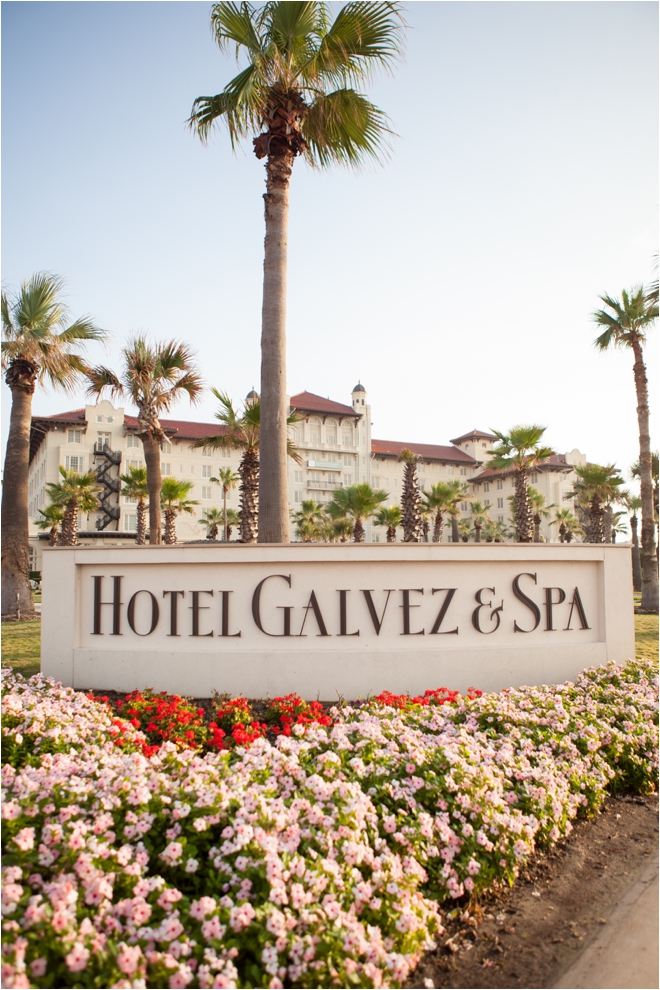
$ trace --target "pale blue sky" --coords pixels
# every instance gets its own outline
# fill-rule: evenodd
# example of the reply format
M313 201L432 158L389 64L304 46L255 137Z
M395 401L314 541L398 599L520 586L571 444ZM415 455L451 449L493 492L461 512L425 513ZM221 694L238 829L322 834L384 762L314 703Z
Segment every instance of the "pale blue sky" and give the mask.
M349 172L315 173L298 160L292 178L288 323L288 388L291 393L305 389L346 402L358 378L369 390L375 438L442 443L472 427L506 429L518 422L543 422L549 442L561 451L577 446L595 461L615 460L625 469L638 455L632 360L628 353L600 355L592 347L597 296L650 279L657 241L657 4L653 2L414 2L407 4L407 49L404 64L369 87L370 96L390 117L397 135L389 163L356 176ZM183 126L196 95L217 93L236 71L233 59L220 55L208 29L210 3L192 2L2 3L3 87L3 283L11 287L40 269L65 275L72 312L91 314L114 335L107 351L89 350L91 360L113 362L126 335L139 328L159 339L184 338L197 349L205 380L239 398L258 383L263 231L263 167L247 148L234 157L224 130L205 149ZM83 398L39 393L33 407L42 414L83 404ZM197 409L179 405L175 414L185 419L210 419L216 405L209 393ZM657 367L658 345L648 347L649 367ZM3 384L4 424L9 405Z

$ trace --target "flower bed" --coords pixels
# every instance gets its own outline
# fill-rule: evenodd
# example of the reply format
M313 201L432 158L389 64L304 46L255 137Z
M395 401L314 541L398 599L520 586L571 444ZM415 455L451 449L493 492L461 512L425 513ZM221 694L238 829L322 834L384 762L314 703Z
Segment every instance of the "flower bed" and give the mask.
M244 698L218 701L211 724L181 698L176 709L191 715L183 734L158 746L153 734L172 717L171 701L151 695L132 696L122 720L107 705L39 677L7 676L4 703L4 794L3 985L7 987L398 987L441 929L440 904L496 884L510 883L536 843L551 843L568 832L576 815L596 812L609 789L651 790L657 778L656 682L652 665L642 662L586 670L574 683L463 697L443 689L412 699L388 694L326 714L292 697L277 700L269 724L281 730L274 744L264 737L268 720L251 727Z

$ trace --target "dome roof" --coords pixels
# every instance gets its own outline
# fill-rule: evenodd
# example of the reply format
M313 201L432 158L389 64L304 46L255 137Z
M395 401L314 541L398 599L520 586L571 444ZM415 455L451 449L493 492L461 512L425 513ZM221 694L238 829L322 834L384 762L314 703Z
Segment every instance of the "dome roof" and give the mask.
M246 400L253 399L259 399L259 394L255 391L257 390L252 389L246 396Z
M355 387L354 386L353 393L358 392L366 392L366 390L363 385L359 382L358 383Z

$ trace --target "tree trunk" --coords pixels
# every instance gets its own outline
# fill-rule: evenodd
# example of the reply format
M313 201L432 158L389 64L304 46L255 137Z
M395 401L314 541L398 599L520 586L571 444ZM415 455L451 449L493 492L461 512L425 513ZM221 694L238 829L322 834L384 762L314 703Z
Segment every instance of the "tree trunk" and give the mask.
M168 545L173 545L177 543L176 530L176 510L172 508L165 508L164 512L165 518L165 538L164 542Z
M590 503L589 508L587 535L587 542L596 544L605 543L604 516L604 511L600 500L597 496L593 496Z
M539 543L540 541L540 531L541 517L536 513L533 518L534 528L534 542Z
M227 510L227 497L228 491L226 486L223 486L223 511L224 515L223 536L224 541L227 542L228 540L228 533Z
M632 556L633 578L633 584L635 592L640 592L642 588L642 577L638 533L638 522L637 515L633 513L630 518L630 523L632 538Z
M457 543L460 541L460 537L457 518L453 515L451 519L452 537L452 543Z
M66 506L62 523L62 527L58 542L62 546L77 546L78 542L77 533L78 507L77 503L72 499Z
M612 532L613 518L613 511L610 505L603 508L603 512L604 542L609 543L616 542Z
M227 536L226 538L228 542L229 541L231 537L232 530L232 526L227 526L226 530Z
M162 519L160 499L162 486L161 463L161 452L159 440L146 434L142 434L141 438L143 442L147 476L147 485L149 493L149 545L158 545L162 544Z
M31 587L28 576L29 566L28 479L32 397L35 387L36 374L24 376L13 383L10 377L11 366L6 377L12 393L12 402L9 431L5 460L1 515L2 519L2 614L15 614L18 594L21 610L30 612L34 610ZM20 362L22 367L28 362Z
M294 157L293 151L286 150L281 153L268 155L266 167L264 270L262 316L261 408L260 435L259 513L258 541L268 543L286 543L290 542L287 465L286 335L286 294L289 198L289 185Z
M637 410L640 456L639 460L640 474L640 491L642 504L641 553L642 581L642 596L641 605L643 609L657 610L659 602L658 593L658 561L656 555L651 443L650 439L647 379L641 344L633 339L632 344L635 359L634 366L634 373L637 396Z
M238 471L242 481L239 487L239 498L241 518L240 530L242 543L256 543L261 521L259 512L260 504L259 498L261 469L260 458L255 449L249 448L244 451Z
M415 460L404 460L404 482L403 486L401 522L404 534L403 542L420 542L421 520L419 507L421 499L417 477L417 468Z
M428 520L424 519L422 523L422 527L423 541L424 542L428 543L429 529L430 529Z
M144 499L138 499L137 506L137 522L136 545L145 545L146 539L146 508Z
M517 469L514 476L515 498L515 521L517 541L523 543L533 543L533 520L526 480L527 472L523 469Z
M395 542L396 534L396 528L390 525L387 529L387 543L391 543Z
M353 542L360 543L364 542L364 535L365 533L361 518L357 517L355 521L353 532Z
M475 542L480 544L481 540L481 525L475 524L474 523L475 537Z
M435 516L433 533L432 540L435 544L441 541L443 525L443 517L441 512L437 512Z
M565 542L564 538L566 533L566 528L564 523L561 523L560 527L559 528L560 542L563 544Z
M49 546L53 547L57 545L58 541L58 525L56 524L51 527L49 538Z

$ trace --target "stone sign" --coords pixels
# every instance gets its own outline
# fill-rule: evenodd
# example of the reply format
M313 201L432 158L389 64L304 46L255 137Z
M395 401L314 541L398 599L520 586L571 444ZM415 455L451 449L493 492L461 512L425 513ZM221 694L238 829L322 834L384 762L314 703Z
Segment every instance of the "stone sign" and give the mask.
M201 697L216 691L255 697L296 692L310 699L353 698L385 690L414 693L441 686L464 690L471 685L490 691L521 684L558 682L573 677L585 667L635 655L630 550L628 545L367 544L359 545L234 545L221 546L58 548L43 552L42 671L77 688L128 690L147 687Z

